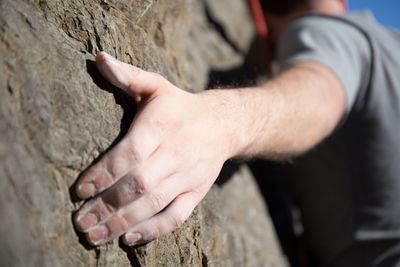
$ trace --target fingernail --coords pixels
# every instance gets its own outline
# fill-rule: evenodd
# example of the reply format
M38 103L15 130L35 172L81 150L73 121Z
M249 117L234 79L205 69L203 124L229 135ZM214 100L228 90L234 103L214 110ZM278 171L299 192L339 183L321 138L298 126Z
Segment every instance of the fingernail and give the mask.
M111 68L119 67L119 62L116 58L105 52L101 52L97 55L100 55L102 57L104 64L104 66L108 66L106 67Z
M95 194L95 191L96 189L93 183L83 183L78 186L78 190L77 190L78 195L84 198L91 197Z
M101 51L97 53L97 56L102 56L106 58L110 57L110 56L107 52L103 51Z
M94 245L98 245L100 243L108 237L108 230L106 226L99 226L95 228L88 233L89 238L92 242Z
M125 240L127 245L133 245L138 241L142 239L142 235L139 233L126 233L125 236Z
M98 220L97 216L92 213L86 213L88 214L83 214L78 216L77 221L78 226L83 230L85 230L95 225L98 221Z
M108 61L112 63L116 63L118 62L116 58L115 58L109 54L105 52L101 52L102 56Z

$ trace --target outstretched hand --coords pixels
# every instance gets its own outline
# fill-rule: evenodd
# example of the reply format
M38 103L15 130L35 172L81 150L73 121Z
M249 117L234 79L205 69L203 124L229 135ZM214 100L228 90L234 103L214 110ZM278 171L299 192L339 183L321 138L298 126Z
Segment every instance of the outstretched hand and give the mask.
M85 171L78 182L76 190L79 197L83 199L91 199L77 212L74 220L77 228L86 234L88 241L94 245L99 245L123 235L123 241L128 245L144 243L172 231L181 225L189 216L194 208L205 195L217 177L225 160L231 156L231 144L219 120L212 93L192 94L179 89L158 74L147 72L119 61L102 51L96 58L96 64L100 71L111 83L125 91L135 100L138 106L138 112L125 137L95 164Z

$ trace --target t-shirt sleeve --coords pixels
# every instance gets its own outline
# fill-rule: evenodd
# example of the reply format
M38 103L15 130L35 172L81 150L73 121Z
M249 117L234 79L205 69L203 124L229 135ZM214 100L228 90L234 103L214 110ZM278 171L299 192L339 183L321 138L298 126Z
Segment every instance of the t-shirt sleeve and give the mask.
M308 16L296 20L291 23L284 32L281 37L278 44L278 63L281 69L287 68L296 62L303 61L311 61L320 63L327 67L335 74L342 84L346 94L347 102L347 112L351 109L359 91L365 84L366 79L368 80L370 69L372 53L367 37L355 26L341 20L328 17L314 16Z

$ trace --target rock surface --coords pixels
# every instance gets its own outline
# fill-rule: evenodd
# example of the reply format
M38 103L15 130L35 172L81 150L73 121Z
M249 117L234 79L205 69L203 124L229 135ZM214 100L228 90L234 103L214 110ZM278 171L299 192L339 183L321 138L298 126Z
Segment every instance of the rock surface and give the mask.
M126 96L103 81L93 65L94 56L98 50L105 50L120 59L148 70L159 72L180 87L193 91L201 90L206 86L209 72L213 69L224 70L241 64L244 52L250 44L254 32L244 0L196 0L78 0L74 1L52 0L0 0L0 236L0 266L286 266L285 261L281 254L264 205L248 170L245 166L221 187L215 186L182 227L173 233L139 248L124 248L117 240L99 248L90 248L74 230L71 219L72 214L81 204L74 199L71 188L79 173L123 135L134 114L134 107ZM217 29L215 23L224 28L224 33Z

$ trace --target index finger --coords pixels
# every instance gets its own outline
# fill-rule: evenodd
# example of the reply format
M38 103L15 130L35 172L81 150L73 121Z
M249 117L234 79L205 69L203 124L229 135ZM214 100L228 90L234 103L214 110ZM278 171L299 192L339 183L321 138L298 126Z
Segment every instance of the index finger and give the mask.
M150 156L155 151L158 146L157 136L154 134L146 134L146 130L142 127L132 127L124 138L112 149L106 154L100 158L100 160L86 170L81 176L76 185L76 192L79 198L84 199L92 197L108 188Z
M82 199L87 199L105 190L113 184L136 165L138 160L136 155L131 152L129 146L126 141L121 141L120 143L106 154L100 158L100 160L83 172L76 185L76 194Z

